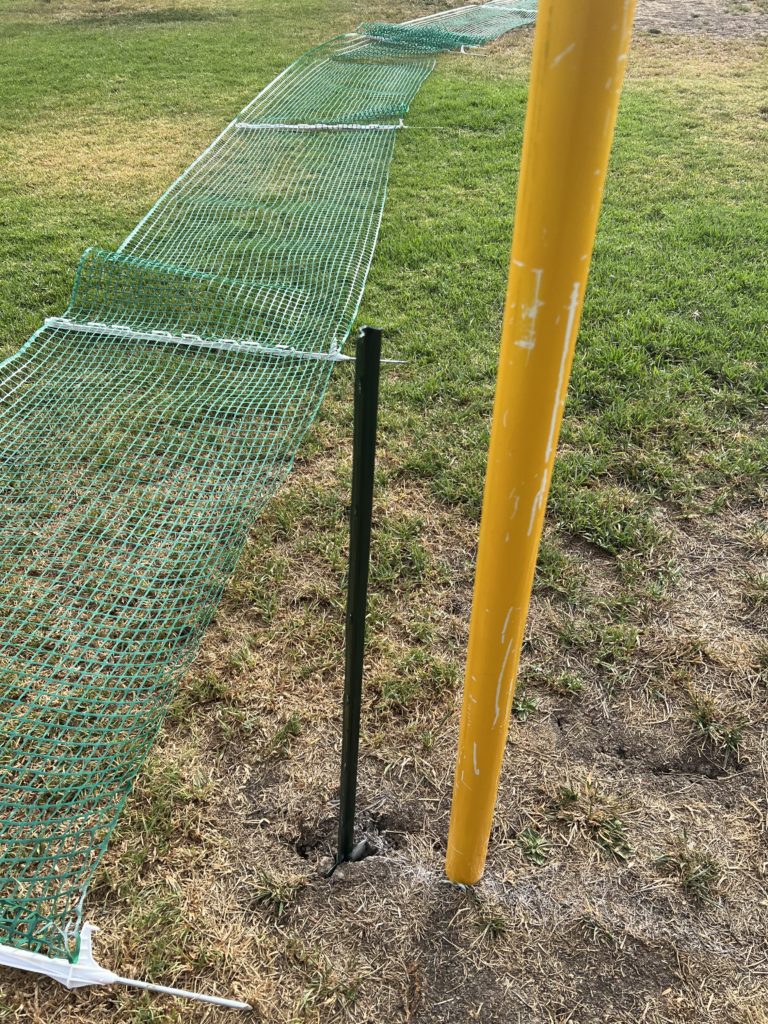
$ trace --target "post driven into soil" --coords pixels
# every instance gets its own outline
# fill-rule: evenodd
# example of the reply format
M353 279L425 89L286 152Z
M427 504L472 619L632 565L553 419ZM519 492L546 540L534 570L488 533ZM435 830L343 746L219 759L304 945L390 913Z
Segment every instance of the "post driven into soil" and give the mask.
M337 864L348 860L354 846L354 836L363 678L373 496L382 332L377 328L364 327L357 339L354 391L354 425L349 565L345 642L345 676L340 800Z

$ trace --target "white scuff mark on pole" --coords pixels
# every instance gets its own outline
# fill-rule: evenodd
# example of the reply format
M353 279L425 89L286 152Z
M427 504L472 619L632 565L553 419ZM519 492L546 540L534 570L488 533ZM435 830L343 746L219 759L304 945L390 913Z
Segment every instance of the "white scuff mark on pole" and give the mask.
M540 486L533 500L528 528L527 532L527 536L531 536L534 528L536 516L538 511L545 499L547 487L548 475L548 469L545 465Z
M506 638L506 633L508 626L511 614L513 610L513 606L510 606L506 615L502 629L500 642L503 646Z
M536 340L536 323L539 312L543 304L540 298L543 270L536 268L532 270L535 280L533 299L532 303L524 308L523 315L529 322L527 337L516 340L515 345L519 347L530 351L535 348Z
M553 59L550 64L550 68L557 66L563 59L575 49L577 43L573 42L563 50L555 57Z
M514 635L508 642L497 683L495 698L495 712L492 726L495 727L499 721L500 713L500 699L507 663L514 644Z
M580 284L577 280L573 285L569 307L568 316L559 370L558 380L548 439L545 454L545 460L549 462L554 446L559 412L565 399L566 376L565 371L572 340L572 336L575 329L579 302Z
M473 747L473 769L475 776L480 776L480 770L477 763L477 742L474 742Z

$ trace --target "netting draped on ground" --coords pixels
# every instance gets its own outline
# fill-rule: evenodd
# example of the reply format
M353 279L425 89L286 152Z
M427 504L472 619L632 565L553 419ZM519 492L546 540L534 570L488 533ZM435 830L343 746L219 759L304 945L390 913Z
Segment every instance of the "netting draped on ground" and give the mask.
M289 472L295 453L323 398L334 360L353 324L374 250L397 126L440 51L487 41L534 18L535 0L469 7L404 25L370 24L307 53L250 104L207 151L177 180L115 253L89 249L79 263L69 308L46 324L0 368L0 876L0 944L76 959L84 894L129 791L235 564L256 515Z

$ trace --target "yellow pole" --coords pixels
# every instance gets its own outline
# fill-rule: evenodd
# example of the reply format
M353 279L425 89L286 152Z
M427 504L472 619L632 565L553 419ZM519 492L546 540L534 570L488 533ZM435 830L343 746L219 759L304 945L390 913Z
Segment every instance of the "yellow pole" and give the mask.
M484 868L541 533L629 47L635 0L539 0L530 90L483 505L446 869L449 879L470 885L479 880Z

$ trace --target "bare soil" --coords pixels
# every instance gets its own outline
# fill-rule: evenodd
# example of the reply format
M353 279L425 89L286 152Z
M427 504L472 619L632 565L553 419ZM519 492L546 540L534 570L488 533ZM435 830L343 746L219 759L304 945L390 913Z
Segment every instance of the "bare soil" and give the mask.
M636 19L636 29L649 32L694 35L703 34L726 37L763 37L768 35L768 5L762 0L638 0Z

